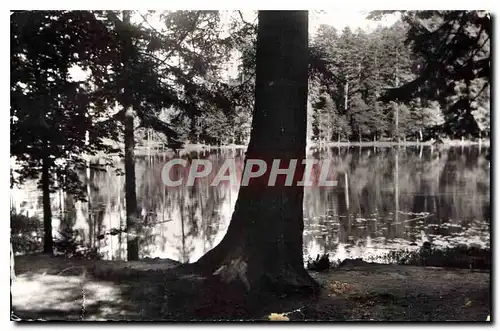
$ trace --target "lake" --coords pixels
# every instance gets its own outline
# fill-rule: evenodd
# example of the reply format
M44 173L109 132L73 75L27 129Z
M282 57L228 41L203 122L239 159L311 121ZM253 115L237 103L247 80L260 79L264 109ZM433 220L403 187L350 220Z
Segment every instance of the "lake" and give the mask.
M368 261L384 262L382 256L390 252L418 247L427 240L437 247L451 247L464 244L490 248L490 166L486 156L489 148L474 146L437 147L433 146L381 147L337 147L309 151L309 158L330 159L338 184L334 187L305 187L304 200L304 256L327 253L335 260L361 257ZM144 222L140 245L141 257L169 258L185 262L193 262L218 243L225 234L238 193L238 187L229 185L210 186L208 179L198 180L193 187L182 186L166 188L161 181L161 169L170 156L162 153L152 156L138 157L136 167L138 205ZM79 228L81 237L86 243L97 247L106 260L125 258L126 237L111 231L125 226L125 178L111 169L107 172L91 171L89 180L83 172L82 179L89 183L90 203L74 201L71 196L58 192L53 194L54 235L63 227ZM11 204L17 212L41 218L41 195L33 183L27 183L22 189L12 189ZM188 152L181 155L189 162L197 158L206 158L219 165L229 158L233 158L238 167L243 167L244 150L224 148Z

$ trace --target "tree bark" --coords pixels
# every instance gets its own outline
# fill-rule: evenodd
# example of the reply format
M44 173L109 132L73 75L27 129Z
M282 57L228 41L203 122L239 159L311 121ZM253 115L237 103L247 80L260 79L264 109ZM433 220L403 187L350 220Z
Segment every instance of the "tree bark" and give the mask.
M223 280L230 281L238 278L247 288L273 290L280 292L301 289L315 289L317 285L304 268L303 259L303 187L296 184L302 177L304 168L300 164L305 157L307 112L308 64L308 11L260 11L257 42L255 102L251 136L245 160L245 168L249 159L261 159L267 162L267 172L261 177L250 180L248 186L241 186L229 227L223 240L214 248L202 257L195 265L206 272L218 274ZM280 168L286 168L290 159L298 159L294 178L291 186L284 186L284 176L278 176L276 186L269 186L267 181L273 159L281 159Z
M42 175L41 179L42 185L42 195L43 213L44 221L43 219L44 229L44 246L43 253L53 254L52 220L51 206L50 193L50 169L47 140L48 139L44 138L42 168Z
M127 247L127 261L139 260L138 229L138 211L136 193L135 158L134 151L135 147L134 128L134 113L129 98L127 86L128 84L128 75L131 47L131 37L128 33L124 38L123 61L124 62L123 85L125 114L124 123L125 157L125 184L126 190L125 194L126 206ZM123 23L126 30L130 29L130 11L123 11Z
M135 173L135 159L134 150L135 146L133 121L134 119L133 110L129 107L126 112L125 127L125 184L126 190L125 194L126 206L127 247L127 260L130 261L139 259L138 235L138 211L136 194Z

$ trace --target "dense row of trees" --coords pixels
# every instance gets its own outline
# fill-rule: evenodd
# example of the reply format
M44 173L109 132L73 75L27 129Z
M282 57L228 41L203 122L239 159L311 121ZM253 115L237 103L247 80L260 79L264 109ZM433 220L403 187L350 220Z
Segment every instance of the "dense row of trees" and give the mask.
M426 140L440 135L452 138L489 136L490 128L490 79L487 68L476 69L490 63L490 20L486 12L452 12L422 11L418 12L401 12L401 19L391 26L378 28L370 32L359 29L353 32L348 26L340 32L328 25L322 25L309 43L309 119L312 125L311 139L320 141L357 140L377 140L383 138ZM217 144L242 143L249 134L255 74L255 30L251 23L246 22L247 33L237 49L242 55L237 78L232 81L239 91L232 95L239 99L238 110L231 116L219 111L207 112L196 120L195 127L189 125L190 121L177 122L177 127L182 128L184 140ZM462 63L460 71L439 73L431 67L454 67ZM375 12L369 16L375 20L390 12ZM451 58L445 58L436 52L451 51ZM392 89L404 87L401 91L404 95L396 96ZM418 93L408 92L406 86L419 89Z
M317 70L310 81L310 96L313 136L321 140L358 139L377 139L382 136L403 138L408 137L421 140L440 133L455 138L463 136L475 137L489 135L489 85L490 37L491 23L486 13L478 12L422 12L403 12L401 20L389 27L380 27L369 33L359 30L352 32L348 27L339 33L332 26L322 25L311 44L312 62ZM373 12L370 17L377 19L385 12Z
M417 99L421 102L432 100L437 102L442 110L445 121L439 129L449 136L456 136L470 135L474 137L485 135L489 135L490 107L491 57L491 40L492 26L490 14L485 11L420 11L402 13L403 20L410 26L407 33L407 42L413 53L418 55L422 60L422 64L415 79L388 93L386 98L406 102Z
M331 75L318 76L311 80L310 100L312 105L313 133L319 140L376 139L382 136L396 136L396 107L392 102L380 102L379 97L386 89L411 80L414 75L412 66L414 59L408 47L404 45L405 26L399 22L391 27L380 28L368 34L361 30L353 32L347 27L340 33L330 26L321 26L312 44L312 49L328 70ZM399 124L406 124L406 127L399 127L399 133L403 135L417 131L429 125L434 114L424 114L418 109L399 106ZM434 113L440 112L437 108Z

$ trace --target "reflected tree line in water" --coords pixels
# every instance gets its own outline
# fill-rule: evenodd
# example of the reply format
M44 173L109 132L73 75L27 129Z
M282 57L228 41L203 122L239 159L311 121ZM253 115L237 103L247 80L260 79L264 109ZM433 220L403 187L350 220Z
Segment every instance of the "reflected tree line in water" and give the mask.
M353 258L386 253L391 250L404 249L411 245L421 245L423 241L433 241L435 245L448 247L463 244L473 244L489 248L490 199L489 182L489 163L485 158L485 153L478 148L456 148L436 149L425 147L403 147L398 151L396 147L375 150L371 148L332 149L330 155L338 170L339 185L334 188L311 187L305 191L305 237L306 255L328 253L341 259L348 257Z
M304 235L304 255L328 253L337 258L358 257L388 250L400 249L425 240L433 241L437 245L457 245L466 242L489 248L490 198L490 167L486 158L487 150L474 147L437 148L424 146L385 148L337 147L312 151L311 157L330 160L330 167L338 183L335 187L306 187L304 201L305 228ZM222 239L230 221L239 188L224 182L217 186L209 186L210 178L198 179L193 186L165 187L161 179L161 169L170 156L160 154L136 159L137 194L143 225L140 235L140 253L142 257L171 258L182 262L195 261ZM97 247L104 259L126 259L126 236L119 231L125 227L124 177L109 171L92 171L87 179L85 172L80 176L87 181L90 191L90 202L76 202L70 195L59 192L53 193L54 230L77 229L81 238L90 247ZM243 167L244 149L215 149L186 153L183 157L189 162L197 157L212 160L214 169L218 169L227 158L234 158L237 167ZM41 216L41 198L29 194L32 189L28 183L12 203L18 213Z

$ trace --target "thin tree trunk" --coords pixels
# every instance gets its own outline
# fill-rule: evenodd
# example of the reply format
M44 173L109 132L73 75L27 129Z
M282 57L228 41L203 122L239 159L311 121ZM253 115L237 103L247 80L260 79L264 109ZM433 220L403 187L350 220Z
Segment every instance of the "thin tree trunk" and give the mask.
M52 220L51 204L50 195L50 175L49 171L50 169L47 140L44 139L43 153L44 153L42 164L42 179L41 177L42 185L43 202L44 232L44 253L53 254Z
M130 100L128 100L128 91L125 87L128 83L128 73L130 58L131 38L128 34L125 39L125 47L123 51L124 63L124 98L127 99L124 104L125 110L124 129L125 151L125 182L126 216L127 238L127 261L139 260L138 229L139 221L137 204L135 176L135 159L134 150L135 146L134 133L134 112L131 105ZM123 11L123 23L126 27L130 27L130 11Z
M305 157L307 113L307 83L308 11L260 11L257 43L256 96L251 136L245 162L246 167L248 159L258 159L265 160L268 166L266 175L249 181L249 186L241 186L227 233L220 244L203 256L195 265L203 270L220 275L222 279L228 281L239 278L248 289L262 288L281 292L293 289L314 289L317 285L304 268L303 259L303 187L296 184L302 178L303 168L300 164ZM281 168L287 167L290 159L298 160L293 182L291 186L284 186L284 176L279 176L275 186L268 186L267 180L273 159L281 159Z
M345 181L344 189L346 205L346 209L349 214L349 188L348 175L346 171L344 174L344 183Z
M346 79L344 94L344 109L347 113L348 105L348 93L349 85L347 80L348 78L347 76Z
M87 203L88 213L89 235L89 243L90 247L94 247L95 231L95 227L93 214L92 209L91 189L90 182L91 184L90 161L90 157L85 155L86 171L86 181ZM87 130L85 140L85 145L88 145L90 143L89 138L89 133Z
M399 145L398 145L395 151L394 158L395 165L394 172L394 183L395 191L394 189L395 208L394 219L395 223L399 223L399 149L400 149Z
M133 121L134 117L132 109L128 108L126 112L125 127L125 183L126 189L125 193L126 205L126 210L127 244L127 260L131 261L139 259L138 252L138 211L136 194L135 171L135 160L134 149L135 147Z

